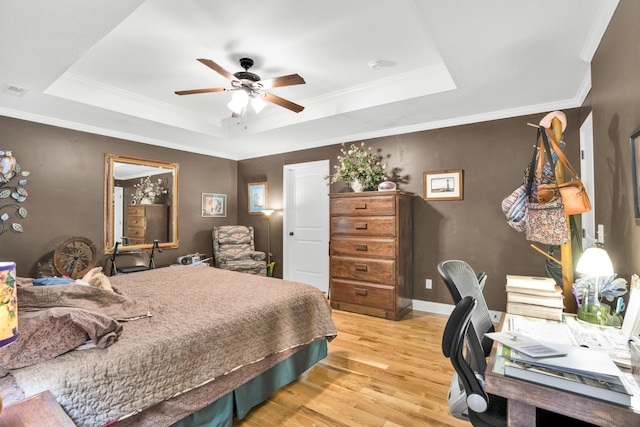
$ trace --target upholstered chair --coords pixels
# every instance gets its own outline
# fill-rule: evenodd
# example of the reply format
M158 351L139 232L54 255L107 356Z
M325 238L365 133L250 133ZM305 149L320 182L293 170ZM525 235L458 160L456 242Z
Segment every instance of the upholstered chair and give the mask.
M267 272L266 257L265 253L260 251L255 251L254 228L240 225L214 227L212 233L214 258L216 267L223 269L252 274L266 276Z

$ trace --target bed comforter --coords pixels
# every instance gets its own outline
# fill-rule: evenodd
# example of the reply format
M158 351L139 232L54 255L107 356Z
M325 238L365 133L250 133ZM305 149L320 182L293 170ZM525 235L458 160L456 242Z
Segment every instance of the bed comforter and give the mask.
M123 323L123 330L117 341L109 347L70 352L39 364L11 371L18 386L29 396L49 389L78 426L100 426L144 409L269 357L320 339L330 339L337 334L331 318L331 310L324 294L310 285L238 273L202 266L173 266L134 274L111 277L111 282L120 292L148 309L151 317Z

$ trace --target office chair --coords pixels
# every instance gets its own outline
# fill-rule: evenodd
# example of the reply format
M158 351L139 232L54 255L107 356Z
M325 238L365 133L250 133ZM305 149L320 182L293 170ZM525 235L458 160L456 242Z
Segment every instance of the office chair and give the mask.
M484 335L495 330L491 317L482 292L487 275L483 272L476 274L470 265L464 261L458 260L448 260L438 264L437 269L445 283L450 293L455 304L461 301L464 296L471 296L476 300L477 308L474 312L471 321L470 334L470 338L467 343L471 351L478 354L483 354L484 358L478 358L471 363L479 363L473 368L483 373L486 366L486 362L485 358L488 357L492 347L493 341Z
M470 327L470 322L477 305L477 300L471 296L466 296L458 302L445 327L442 340L442 350L444 355L449 358L466 392L466 403L468 407L468 419L473 426L485 426L489 427L506 426L507 404L505 399L498 396L486 394L481 381L483 371L476 371L464 355L465 343Z
M466 262L457 260L450 260L439 263L437 267L439 273L443 279L452 297L454 304L458 304L464 296L472 296L476 301L477 308L473 313L466 343L468 348L468 359L474 369L478 372L484 372L486 365L486 359L489 355L493 341L485 337L486 333L495 331L482 293L487 277L486 272L480 272L476 274ZM469 419L467 403L467 395L457 372L452 377L447 398L449 411L452 416L468 421ZM482 357L471 357L472 354L482 355Z

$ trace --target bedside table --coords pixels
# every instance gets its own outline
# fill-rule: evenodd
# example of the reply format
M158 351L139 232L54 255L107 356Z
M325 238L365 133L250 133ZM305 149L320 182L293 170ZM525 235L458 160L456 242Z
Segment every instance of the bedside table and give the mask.
M7 406L3 408L0 414L0 426L21 427L36 427L40 426L59 427L75 427L76 425L69 417L58 403L50 391L46 391Z

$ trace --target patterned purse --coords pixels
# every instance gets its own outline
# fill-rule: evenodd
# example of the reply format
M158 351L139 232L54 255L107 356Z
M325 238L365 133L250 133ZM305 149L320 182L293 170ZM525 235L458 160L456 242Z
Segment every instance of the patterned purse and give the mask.
M527 241L528 240L550 245L561 245L569 242L569 231L563 204L561 197L557 196L547 203L539 203L528 200L526 203L526 228L525 233Z
M536 197L532 197L531 192L533 181L530 177L527 183L527 196L525 204L525 219L526 227L525 231L526 239L532 241L550 245L561 245L569 242L569 230L564 205L558 191L557 195L545 203L539 203ZM538 133L538 138L542 137L544 148L548 156L548 159L552 159L548 140L539 128ZM538 156L538 165L536 177L539 183L542 177L542 165L544 153L540 152Z

